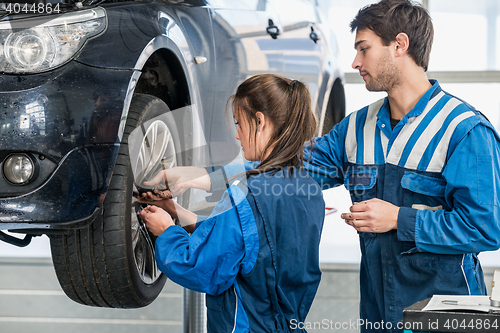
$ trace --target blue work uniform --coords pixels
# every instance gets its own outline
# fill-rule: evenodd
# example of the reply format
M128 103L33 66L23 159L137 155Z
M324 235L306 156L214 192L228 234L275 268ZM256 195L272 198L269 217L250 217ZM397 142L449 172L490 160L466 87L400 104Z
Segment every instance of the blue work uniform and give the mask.
M384 98L348 116L323 137L316 138L313 145L305 148L304 156L306 168L323 189L343 185L349 190L353 203L378 198L400 207L396 229L385 233L359 233L361 251L360 280L360 314L361 332L401 332L401 322L404 308L435 294L479 295L486 294L482 270L477 256L479 252L497 250L500 246L500 217L498 191L500 187L500 137L487 119L470 105L443 91L436 80L430 80L432 86L405 117L392 130L388 100ZM212 184L221 189L220 176L215 172L211 176ZM230 176L242 171L236 165L225 167Z
M160 270L173 281L189 289L206 293L207 319L208 332L303 332L298 327L303 323L312 303L320 281L321 273L319 266L319 245L324 217L324 203L320 186L303 170L285 168L273 173L264 173L250 176L244 180L239 181L227 188L210 216L197 223L195 230L191 236L179 226L171 226L157 238L155 248L156 257ZM224 169L218 170L224 174Z
M436 294L481 295L486 293L482 270L477 256L478 252L497 250L500 245L500 217L498 191L500 187L500 147L498 134L485 117L468 104L443 91L437 82L432 80L432 86L405 117L391 130L388 98L384 98L348 116L324 136L316 139L314 147L305 149L305 159L311 158L307 168L323 189L343 185L349 190L353 203L378 198L400 207L397 229L384 233L359 233L362 257L360 272L360 319L364 321L361 332L400 332L403 308Z

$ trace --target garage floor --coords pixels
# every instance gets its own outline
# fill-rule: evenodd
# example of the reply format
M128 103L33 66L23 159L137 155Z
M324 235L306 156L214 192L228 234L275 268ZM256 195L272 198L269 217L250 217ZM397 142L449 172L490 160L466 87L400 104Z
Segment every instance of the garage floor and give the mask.
M47 258L0 258L0 333L65 333L69 332L82 333L107 333L111 332L130 333L134 332L163 333L182 333L183 289L173 283L167 283L159 298L147 307L140 309L116 309L94 308L80 305L72 301L64 295L60 288L54 272L51 260ZM322 264L323 275L321 284L307 320L310 324L319 326L323 323L349 323L358 319L358 302L359 298L358 287L359 280L358 271L359 267L355 264ZM491 284L493 268L484 268L487 285ZM310 329L309 332L321 332L326 330ZM342 330L342 332L357 332L357 330ZM334 331L333 327L327 331Z
M0 333L57 333L61 332L90 333L119 332L123 333L140 332L178 332L182 332L182 289L170 282L166 285L160 297L147 308L129 310L97 308L89 307L78 304L67 298L60 288L50 259L43 258L35 259L17 258L13 259L0 258Z
M54 272L51 260L47 258L0 258L0 333L65 333L69 332L82 333L106 333L111 332L130 333L134 332L163 333L182 333L183 289L173 283L167 283L159 298L150 305L141 309L114 309L96 308L79 305L66 297L60 288ZM358 290L358 265L329 265L322 268L324 272L321 286L308 318L312 322L326 319L335 321L356 320L357 316Z

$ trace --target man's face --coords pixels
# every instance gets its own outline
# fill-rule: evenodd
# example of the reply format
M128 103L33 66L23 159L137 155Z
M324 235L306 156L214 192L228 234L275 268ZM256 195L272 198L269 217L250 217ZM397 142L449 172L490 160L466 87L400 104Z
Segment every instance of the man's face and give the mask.
M352 64L352 68L359 70L360 74L363 78L367 90L372 91L389 91L400 83L400 74L394 62L394 58L395 42L393 42L388 46L383 45L382 39L369 29L365 29L356 32L355 44L356 56Z

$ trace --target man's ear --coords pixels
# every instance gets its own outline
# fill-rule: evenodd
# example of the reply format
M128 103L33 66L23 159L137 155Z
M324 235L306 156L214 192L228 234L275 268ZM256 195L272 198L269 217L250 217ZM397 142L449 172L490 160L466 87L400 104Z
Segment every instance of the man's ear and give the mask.
M409 38L407 34L405 33L399 33L396 37L395 47L396 49L396 56L400 56L408 51L409 43Z

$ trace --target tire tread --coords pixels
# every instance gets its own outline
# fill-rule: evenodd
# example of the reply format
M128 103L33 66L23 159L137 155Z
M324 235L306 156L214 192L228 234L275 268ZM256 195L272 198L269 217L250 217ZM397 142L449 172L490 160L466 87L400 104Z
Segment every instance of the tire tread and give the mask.
M85 305L118 308L134 308L146 306L154 300L161 290L166 279L163 275L154 284L157 291L153 298L146 299L138 294L131 275L129 260L135 260L127 257L126 234L126 210L124 200L127 196L127 187L130 165L128 151L128 136L137 126L141 122L144 115L142 111L162 101L149 95L135 94L131 103L122 142L120 145L115 166L101 212L88 227L71 231L67 234L50 236L52 259L57 277L62 288L68 297L74 301Z

